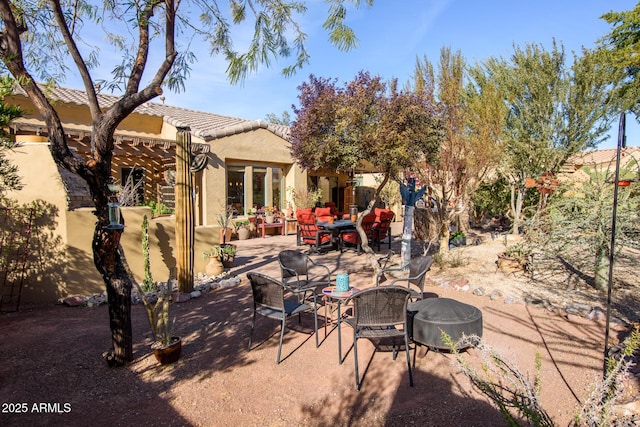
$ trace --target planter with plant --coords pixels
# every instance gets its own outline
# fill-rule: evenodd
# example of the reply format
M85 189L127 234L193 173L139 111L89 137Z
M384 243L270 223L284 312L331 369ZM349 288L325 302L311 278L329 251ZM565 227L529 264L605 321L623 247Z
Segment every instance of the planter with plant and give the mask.
M461 231L457 231L457 232L452 233L449 239L449 245L454 247L465 246L466 246L466 237L465 233Z
M158 300L153 304L147 295L136 281L133 282L137 288L146 310L153 337L153 342L151 347L158 362L163 365L176 362L180 358L181 350L181 338L173 335L173 328L175 321L170 321L169 313L172 291L172 280L174 269L172 266L167 282L159 285L157 294Z
M237 250L236 245L228 243L224 244L221 244L221 261L224 268L232 268L234 264L235 257Z
M226 242L231 240L232 235L233 231L233 227L232 220L233 214L230 208L227 208L226 214L218 214L217 222L220 227L220 244L226 244Z
M207 251L203 252L203 258L206 260L208 257L209 262L205 267L205 272L208 276L215 277L221 275L224 271L224 266L222 262L223 250L221 245L214 245Z
M498 254L498 259L496 262L499 269L506 272L513 272L526 270L529 264L529 259L531 251L521 243L518 244L507 246L504 252Z
M274 209L272 206L266 206L263 208L264 214L264 220L266 224L271 224L273 223L275 218Z
M236 221L236 227L239 241L240 240L245 240L249 238L250 236L250 222L247 220Z

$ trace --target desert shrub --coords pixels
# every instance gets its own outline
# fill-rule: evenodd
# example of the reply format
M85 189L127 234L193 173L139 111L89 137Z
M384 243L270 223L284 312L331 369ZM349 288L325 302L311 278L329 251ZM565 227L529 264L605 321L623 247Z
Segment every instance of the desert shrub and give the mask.
M522 418L527 421L527 425L538 426L554 426L552 419L540 402L541 385L540 376L542 365L540 352L535 353L535 377L532 381L522 373L515 362L506 357L477 336L464 336L455 343L446 333L442 333L442 339L455 357L455 364L470 380L473 386L490 399L497 407L509 426L520 426ZM622 345L623 349L618 359L608 358L604 379L595 381L595 385L589 399L583 404L571 425L575 427L582 426L601 426L624 425L624 420L616 420L615 415L611 409L619 396L619 381L633 363L632 355L636 354L640 344L640 332L637 325ZM481 365L479 370L475 368L458 349L473 346L480 353Z

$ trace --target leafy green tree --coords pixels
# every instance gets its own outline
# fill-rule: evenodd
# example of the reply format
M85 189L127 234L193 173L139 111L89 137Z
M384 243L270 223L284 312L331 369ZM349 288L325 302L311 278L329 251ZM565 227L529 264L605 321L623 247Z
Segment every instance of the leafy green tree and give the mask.
M503 152L501 136L506 112L502 96L494 83L490 81L479 66L467 68L461 52L453 52L448 48L442 48L437 76L433 71L433 67L425 57L423 62L417 61L414 78L414 87L416 91L434 91L430 96L437 100L441 120L444 124L444 137L440 143L438 160L433 165L425 164L421 169L421 177L428 187L427 193L435 207L433 214L437 226L441 252L448 251L449 229L450 224L455 221L460 229L467 230L470 199L489 171L497 166Z
M313 76L299 87L300 107L293 107L296 118L291 126L292 154L300 166L307 170L332 172L337 170L347 172L354 170L365 159L383 176L369 205L358 219L358 229L362 236L363 248L368 253L374 270L378 267L360 224L362 217L371 210L380 197L380 193L390 179L400 181L400 174L414 165L417 158L431 163L436 155L440 136L440 125L433 105L423 93L401 92L394 81L388 86L378 77L373 77L365 72L359 72L355 79L338 88L335 79L319 78Z
M285 110L280 117L273 113L268 113L265 118L265 120L269 123L278 125L289 126L291 123L291 118L289 112Z
M284 75L290 75L310 60L306 46L306 35L296 21L296 16L307 12L304 2L281 0L231 0L224 2L129 1L119 0L97 4L84 1L65 3L55 0L41 2L0 0L1 27L0 32L0 57L6 68L16 79L46 123L53 156L58 164L83 178L88 184L95 207L97 219L93 240L94 262L105 283L107 289L113 349L105 355L110 365L122 365L133 359L130 309L132 280L127 271L125 259L119 244L121 231L108 229L108 207L111 164L114 147L113 135L119 124L139 106L162 94L164 89L180 91L196 57L190 49L192 37L200 37L208 44L212 55L222 55L228 63L227 75L232 83L241 81L261 64L269 64L271 59L294 56L292 62L282 70ZM64 76L71 61L82 78L92 119L91 155L88 159L77 157L68 147L65 132L55 110L46 95L46 89L35 81L54 81ZM358 44L355 34L345 23L348 3L354 3L358 7L362 1L332 0L324 26L329 33L331 41L340 49L347 50ZM105 39L122 56L108 81L96 81L92 73L99 65L99 46L91 45L91 40L81 37L86 27L105 30ZM245 24L254 28L244 52L233 47L233 29L241 30ZM120 91L123 95L111 106L99 106L96 88L98 84L104 89ZM366 0L365 4L371 6L374 0Z
M598 53L602 61L611 72L611 80L618 88L617 96L622 105L620 111L629 110L634 112L637 119L640 114L640 82L637 78L640 72L640 2L632 10L620 12L609 12L601 17L612 26L612 30L599 41Z
M542 212L527 223L527 240L536 248L554 256L559 256L578 270L591 273L595 289L603 291L607 289L610 252L611 224L614 185L612 183L614 158L610 168L603 170L594 166L583 168L589 178L583 182L568 185L560 189L561 196L552 198ZM617 209L617 221L615 258L627 248L639 248L638 229L635 225L640 219L638 208L640 201L640 193L635 182L628 187L619 187ZM621 177L637 175L638 164L633 161L621 168Z
M6 151L15 149L18 144L12 140L7 130L12 120L21 116L22 112L18 106L8 105L4 103L4 97L12 93L13 81L7 76L0 76L0 196L11 190L20 190L22 186L17 166L13 165L6 156Z
M571 65L567 64L563 47L555 44L550 52L538 45L530 44L522 48L516 47L510 60L491 58L484 63L489 80L493 80L503 95L509 111L503 135L505 142L505 154L501 172L508 180L511 186L511 213L513 224L513 232L517 233L523 217L524 200L528 191L525 185L526 178L538 178L545 172L556 174L571 155L589 148L594 148L604 140L616 110L616 106L610 95L610 85L607 81L605 68L593 53L584 49L580 58L576 54ZM546 199L544 195L538 208L543 208Z

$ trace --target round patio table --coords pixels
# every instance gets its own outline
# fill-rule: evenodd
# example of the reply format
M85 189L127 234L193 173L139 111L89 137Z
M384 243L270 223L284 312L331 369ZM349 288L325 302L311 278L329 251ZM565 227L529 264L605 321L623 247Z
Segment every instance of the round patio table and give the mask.
M477 307L448 298L429 298L409 303L408 308L408 329L410 338L417 344L424 345L430 348L446 350L450 348L442 340L441 335L443 331L451 338L453 342L457 342L462 336L476 335L481 337L483 328L481 311Z
M323 288L323 297L325 304L325 338L327 334L326 327L328 318L332 323L332 313L329 317L327 311L329 305L333 306L335 303L337 306L337 316L338 338L338 343L339 363L342 364L341 349L341 331L340 326L341 316L341 303L359 291L359 289L354 287L349 287L348 292L338 292L336 286L332 286Z

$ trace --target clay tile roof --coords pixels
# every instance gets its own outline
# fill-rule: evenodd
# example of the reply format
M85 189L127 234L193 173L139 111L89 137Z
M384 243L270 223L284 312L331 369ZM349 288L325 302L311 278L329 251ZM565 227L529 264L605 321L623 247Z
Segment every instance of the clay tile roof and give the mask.
M617 154L617 149L615 148L607 149L595 150L577 153L568 160L568 163L578 166L589 165L600 165L612 162L614 162ZM640 147L626 147L625 152L634 156L635 158L640 159Z
M285 126L269 124L260 120L250 120L176 107L152 102L148 102L136 108L135 113L161 117L165 122L176 127L189 127L193 135L208 141L215 139L261 128L266 129L283 138L288 140L289 132L289 127ZM88 105L85 92L81 90L61 87L56 87L51 97L62 102L84 105ZM112 95L99 94L98 99L101 107L107 108L117 101L120 97ZM18 92L26 96L22 89L18 88Z

